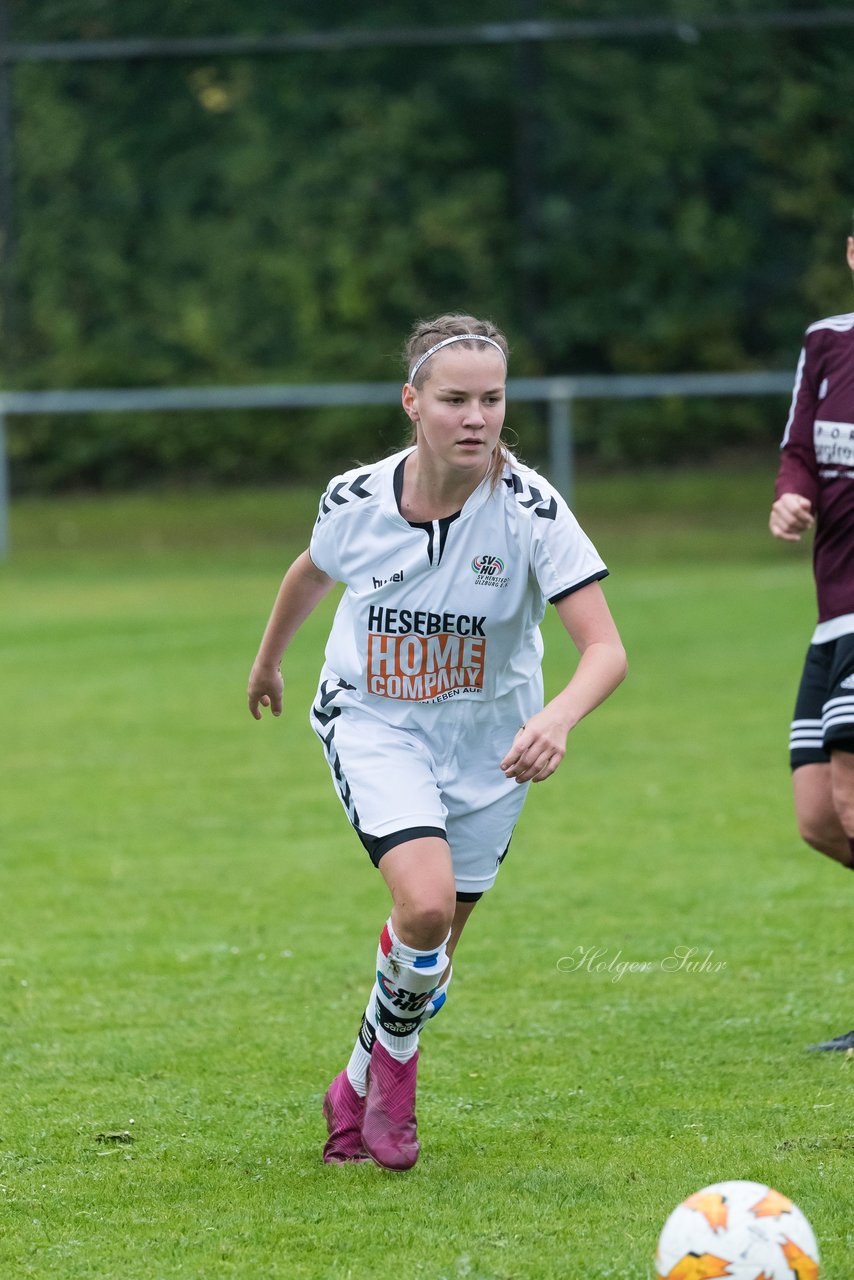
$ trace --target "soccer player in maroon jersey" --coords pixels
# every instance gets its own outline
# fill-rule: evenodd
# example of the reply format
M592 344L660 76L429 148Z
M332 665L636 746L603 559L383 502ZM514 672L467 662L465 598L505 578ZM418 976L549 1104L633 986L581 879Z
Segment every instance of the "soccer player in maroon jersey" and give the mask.
M808 649L791 727L790 752L795 806L800 834L807 843L848 869L854 870L854 312L822 319L807 328L797 368L791 407L781 447L781 459L769 523L772 534L785 541L796 541L809 529L815 527L813 562L819 618ZM854 1050L854 1030L811 1047L820 1050ZM847 239L847 263L854 273L854 234Z

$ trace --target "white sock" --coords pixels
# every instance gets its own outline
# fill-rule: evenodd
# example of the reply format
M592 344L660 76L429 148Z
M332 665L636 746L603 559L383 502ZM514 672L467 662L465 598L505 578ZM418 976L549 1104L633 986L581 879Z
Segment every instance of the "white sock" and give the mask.
M377 956L377 985L375 995L376 1036L387 1051L401 1062L408 1061L417 1051L419 1029L423 1023L425 1012L436 993L438 983L448 966L446 946L450 933L437 948L422 950L410 947L397 937L389 920L382 930Z
M354 1090L361 1097L365 1097L367 1090L367 1075L371 1052L376 1037L375 1016L376 988L375 984L360 1026L359 1033L346 1068L347 1075Z
M375 983L361 1023L359 1033L346 1068L347 1074L354 1091L361 1097L365 1097L367 1090L367 1075L370 1062L370 1056L376 1037L375 1011L378 987ZM418 1036L424 1027L444 1006L453 970L449 965L444 979L427 1004L418 1024Z
M422 1016L419 1026L419 1032L432 1018L436 1016L443 1007L447 998L447 993L453 973L453 965L449 963L445 976L428 1003Z

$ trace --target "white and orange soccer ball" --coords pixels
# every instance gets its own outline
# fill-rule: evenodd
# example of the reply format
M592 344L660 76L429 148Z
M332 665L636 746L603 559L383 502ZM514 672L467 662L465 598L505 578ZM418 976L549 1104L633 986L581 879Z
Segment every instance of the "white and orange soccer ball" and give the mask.
M813 1231L805 1215L788 1198L764 1184L746 1181L725 1181L707 1187L688 1197L672 1212L661 1231L656 1257L657 1280L716 1280L720 1277L735 1280L819 1280L819 1254Z

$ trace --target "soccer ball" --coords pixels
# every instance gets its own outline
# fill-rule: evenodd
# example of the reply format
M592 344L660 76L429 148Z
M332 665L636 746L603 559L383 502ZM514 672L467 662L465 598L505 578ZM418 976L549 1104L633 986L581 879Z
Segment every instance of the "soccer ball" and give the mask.
M746 1181L727 1181L707 1186L682 1202L668 1217L661 1232L656 1257L657 1280L713 1280L719 1276L736 1280L819 1280L819 1255L815 1238L807 1218L788 1198L764 1184Z

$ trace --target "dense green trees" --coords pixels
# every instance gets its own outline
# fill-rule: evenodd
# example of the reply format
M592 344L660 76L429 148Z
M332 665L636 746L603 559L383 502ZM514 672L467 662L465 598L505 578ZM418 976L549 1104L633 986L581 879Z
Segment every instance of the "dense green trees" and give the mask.
M851 207L852 138L847 103L854 28L693 32L541 43L299 52L224 58L22 63L14 68L14 240L0 375L5 386L42 387L165 385L395 378L403 335L416 316L456 307L490 314L509 331L516 374L793 367L803 326L816 315L852 309L842 253ZM321 414L299 422L233 414L212 421L134 420L15 423L13 473L18 486L134 481L165 471L240 479L324 472L331 452L364 456L394 436L396 417L386 412L364 416ZM33 7L20 0L10 8L14 41L266 33L358 27L453 26L471 19L448 0L433 0L416 13L401 0L384 0L363 17L334 0L275 5L266 0L196 0L165 7L146 0L50 0ZM603 458L658 458L716 444L730 435L772 438L780 428L779 406L729 408L724 432L719 406L644 405L586 410L580 427L588 451ZM613 0L497 0L488 20L568 19L628 13ZM649 0L648 14L707 14L707 5ZM716 13L751 13L767 5L721 0Z

